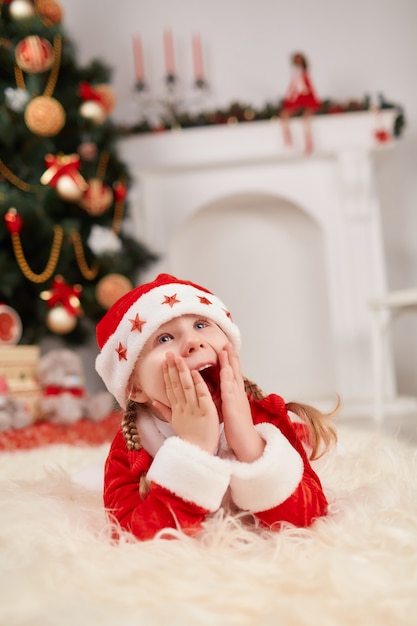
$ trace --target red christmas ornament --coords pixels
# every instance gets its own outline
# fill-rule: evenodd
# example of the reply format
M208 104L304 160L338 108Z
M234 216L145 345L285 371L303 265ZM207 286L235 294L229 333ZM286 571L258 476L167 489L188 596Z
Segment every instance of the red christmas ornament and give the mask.
M22 325L20 317L14 309L4 304L0 304L0 345L16 345L20 340L22 333Z
M30 73L37 73L44 72L51 68L54 58L54 53L53 48L49 41L36 35L31 35L19 42L16 47L15 56L17 65L24 71Z
M7 212L4 217L7 228L10 234L15 234L15 233L19 234L22 228L23 222L22 217L18 214L16 209L12 207Z
M63 278L64 277L58 275L53 280L51 288L49 291L45 291L41 293L41 298L47 301L47 305L50 309L58 305L62 305L69 314L73 316L78 316L82 315L82 311L79 298L82 292L82 287L79 285L68 285Z

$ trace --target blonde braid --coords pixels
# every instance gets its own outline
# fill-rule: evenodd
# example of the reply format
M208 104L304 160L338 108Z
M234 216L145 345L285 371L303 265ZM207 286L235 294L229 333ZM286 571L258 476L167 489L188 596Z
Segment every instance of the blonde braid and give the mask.
M137 411L140 405L132 400L128 400L127 406L122 421L121 427L128 450L133 451L139 451L142 447L136 423L137 417ZM139 492L141 499L144 499L148 494L150 490L150 485L145 472L141 472L139 479Z
M138 404L132 400L128 400L127 406L122 421L121 426L124 437L126 442L127 448L131 451L135 450L139 451L142 447L136 424L137 414L137 410Z

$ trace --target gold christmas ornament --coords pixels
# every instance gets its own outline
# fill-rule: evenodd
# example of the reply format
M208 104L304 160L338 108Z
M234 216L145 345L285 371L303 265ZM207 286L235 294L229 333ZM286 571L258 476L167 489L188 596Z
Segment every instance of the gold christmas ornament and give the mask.
M113 194L112 189L101 180L97 178L88 180L89 187L85 192L79 204L89 215L96 216L100 215L109 209L113 201Z
M64 107L55 99L45 95L34 98L27 106L25 110L24 117L25 122L30 131L39 136L46 137L56 136L61 131L65 124L66 118Z
M41 19L45 25L50 26L57 24L61 22L63 18L63 10L60 4L55 0L35 0L35 4L36 10Z
M44 72L50 69L54 60L54 51L52 46L48 40L35 35L31 35L19 42L16 47L15 54L16 63L20 69L28 73L37 73Z
M95 101L91 100L87 100L80 105L79 114L85 119L92 121L94 124L99 125L103 123L106 119L107 113L101 104Z
M120 274L115 273L113 274L109 274L103 277L97 284L95 292L97 302L106 310L110 308L118 299L130 291L133 286L129 279Z
M95 85L94 89L101 98L101 103L106 112L109 113L113 110L116 103L116 98L114 92L108 84L104 83L102 84Z
M35 12L33 4L28 0L15 0L10 4L9 13L10 17L15 20L21 20L30 18L34 16Z
M56 189L59 196L63 199L70 202L78 202L83 194L83 190L71 176L67 175L61 175L56 184Z
M46 317L46 324L49 329L54 333L60 335L67 334L72 331L75 327L77 323L77 317L68 312L64 306L58 305L51 309L48 313Z

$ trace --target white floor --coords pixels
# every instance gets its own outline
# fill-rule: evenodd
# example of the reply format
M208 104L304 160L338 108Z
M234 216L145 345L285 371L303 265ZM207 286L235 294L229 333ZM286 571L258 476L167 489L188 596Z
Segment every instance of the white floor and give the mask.
M339 416L336 417L336 426L348 426L357 429L375 430L387 435L392 436L408 443L413 446L417 446L417 411L411 406L407 405L393 410L388 408L380 424L376 423L371 414L365 415L344 415L342 410Z

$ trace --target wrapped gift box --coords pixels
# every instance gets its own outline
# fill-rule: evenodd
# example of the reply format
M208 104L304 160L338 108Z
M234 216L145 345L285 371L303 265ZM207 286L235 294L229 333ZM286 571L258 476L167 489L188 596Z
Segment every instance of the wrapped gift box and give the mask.
M10 398L20 400L28 407L35 421L38 415L39 401L41 397L41 389L37 377L38 364L40 351L39 346L31 345L14 345L12 346L0 346L0 376L6 379L8 387L8 394Z

